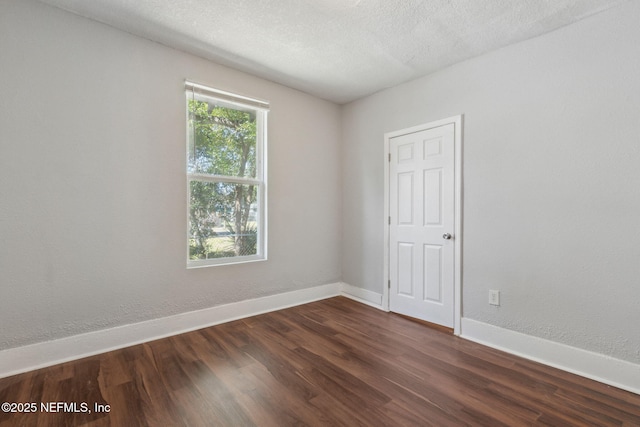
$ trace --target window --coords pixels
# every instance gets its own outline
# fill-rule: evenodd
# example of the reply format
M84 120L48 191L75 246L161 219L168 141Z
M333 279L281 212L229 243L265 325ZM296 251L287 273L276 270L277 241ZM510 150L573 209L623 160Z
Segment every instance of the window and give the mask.
M265 102L220 91L187 81L186 86L187 110L187 151L188 213L188 267L195 267L253 261L266 259L266 122L269 105Z

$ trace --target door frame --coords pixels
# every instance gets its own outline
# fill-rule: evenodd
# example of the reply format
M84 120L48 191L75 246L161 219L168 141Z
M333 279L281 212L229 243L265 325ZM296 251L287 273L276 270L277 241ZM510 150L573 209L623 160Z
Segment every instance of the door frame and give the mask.
M389 191L390 173L390 140L395 137L403 135L422 131L454 123L454 205L454 220L455 224L453 241L454 247L454 335L461 335L462 301L462 206L463 177L462 170L463 114L395 131L384 133L384 252L383 275L384 279L382 303L384 311L390 311L390 288L390 229L389 225L390 209L389 203L390 199Z

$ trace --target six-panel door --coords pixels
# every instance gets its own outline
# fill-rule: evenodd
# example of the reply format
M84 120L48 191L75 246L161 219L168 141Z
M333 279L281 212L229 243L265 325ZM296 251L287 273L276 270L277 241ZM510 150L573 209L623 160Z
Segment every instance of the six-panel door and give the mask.
M453 234L455 229L454 200L455 185L454 180L454 123L390 138L389 210L390 214L389 236L390 240L389 254L390 290L390 310L448 327L454 327L454 254Z

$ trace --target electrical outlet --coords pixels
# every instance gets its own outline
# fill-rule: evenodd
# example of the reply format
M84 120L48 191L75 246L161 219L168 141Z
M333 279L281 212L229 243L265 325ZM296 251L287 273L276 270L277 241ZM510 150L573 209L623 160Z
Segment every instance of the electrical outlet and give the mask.
M500 291L498 290L489 290L489 304L491 305L500 306Z

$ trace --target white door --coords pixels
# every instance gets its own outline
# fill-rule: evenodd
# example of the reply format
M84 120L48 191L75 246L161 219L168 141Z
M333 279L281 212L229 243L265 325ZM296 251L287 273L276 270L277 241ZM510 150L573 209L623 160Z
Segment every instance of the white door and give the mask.
M454 167L455 163L454 124L450 123L445 125L395 136L389 139L389 284L389 307L392 311L448 327L454 327L454 277L455 255L454 243L455 217L455 196Z

